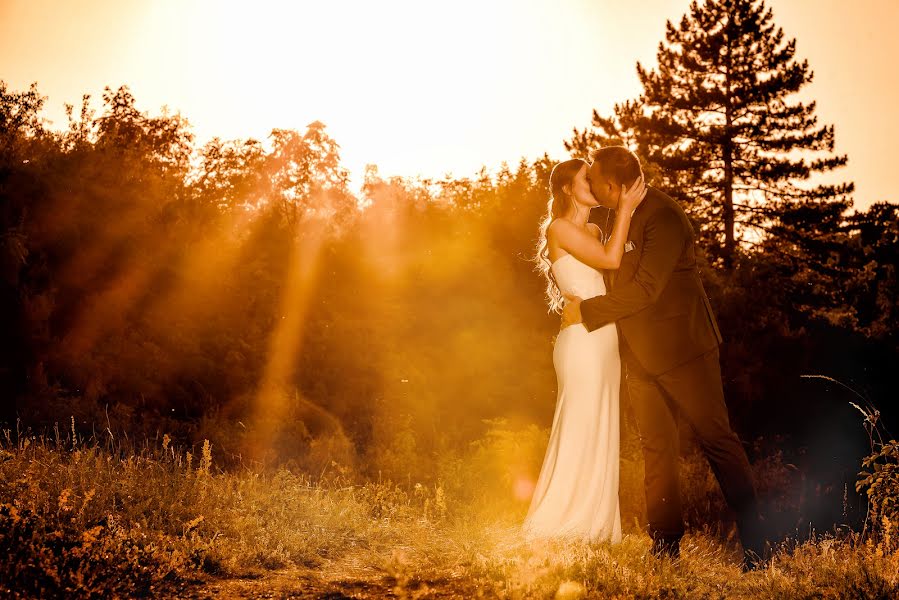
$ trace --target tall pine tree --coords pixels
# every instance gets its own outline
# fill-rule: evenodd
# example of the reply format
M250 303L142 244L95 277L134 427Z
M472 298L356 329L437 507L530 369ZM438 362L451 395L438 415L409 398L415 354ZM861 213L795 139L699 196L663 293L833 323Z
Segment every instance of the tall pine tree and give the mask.
M637 71L644 90L640 99L616 105L614 117L602 118L594 111L592 129L576 130L565 148L582 155L597 146L622 141L637 151L650 165L656 184L684 202L699 226L708 254L728 269L733 266L739 243L760 246L796 267L811 260L822 261L840 232L844 214L851 204L852 183L809 185L810 177L847 164L846 155L833 155L834 128L817 122L815 103L796 100L794 95L813 79L807 61L797 61L795 40L787 41L762 0L708 0L694 3L677 26L668 21L666 36L657 49L658 68L650 70L637 63Z

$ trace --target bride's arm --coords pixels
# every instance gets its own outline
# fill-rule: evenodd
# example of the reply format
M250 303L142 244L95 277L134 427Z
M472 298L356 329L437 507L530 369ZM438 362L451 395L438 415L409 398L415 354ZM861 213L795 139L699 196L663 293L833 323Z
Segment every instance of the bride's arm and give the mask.
M582 262L596 269L618 269L624 253L624 246L633 211L639 204L645 195L645 187L639 178L629 190L622 189L622 195L611 235L605 246L600 240L569 221L562 219L553 220L547 232L548 236L554 237L556 244Z

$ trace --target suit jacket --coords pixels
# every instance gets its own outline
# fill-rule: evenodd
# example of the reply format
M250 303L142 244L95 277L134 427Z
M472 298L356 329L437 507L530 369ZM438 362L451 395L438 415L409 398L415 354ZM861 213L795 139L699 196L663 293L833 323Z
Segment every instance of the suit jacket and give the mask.
M625 343L631 359L637 360L640 366L651 375L658 375L701 355L720 344L722 339L696 264L693 229L681 206L665 193L650 187L645 198L633 214L627 238L634 248L625 252L618 271L606 275L607 294L584 300L581 304L582 323L590 331L612 322L616 322L619 334Z

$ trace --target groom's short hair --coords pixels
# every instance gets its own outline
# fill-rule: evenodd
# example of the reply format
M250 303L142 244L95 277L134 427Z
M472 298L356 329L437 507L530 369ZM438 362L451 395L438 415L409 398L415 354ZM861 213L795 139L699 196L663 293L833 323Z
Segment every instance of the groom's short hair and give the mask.
M629 186L643 174L638 157L624 146L617 145L599 148L592 153L592 160L598 163L602 174L607 177L614 183Z

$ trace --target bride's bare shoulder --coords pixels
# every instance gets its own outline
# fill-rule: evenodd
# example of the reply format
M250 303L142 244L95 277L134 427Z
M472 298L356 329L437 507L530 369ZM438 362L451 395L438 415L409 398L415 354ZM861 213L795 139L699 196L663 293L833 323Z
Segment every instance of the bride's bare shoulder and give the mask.
M555 237L564 236L578 227L576 225L567 219L559 217L561 218L555 218L549 225L547 229L547 235Z
M564 218L557 218L550 223L547 229L547 241L551 244L559 244L564 246L567 243L573 243L584 236L584 228ZM586 231L592 236L598 238L600 233L600 228L593 223L587 223Z

